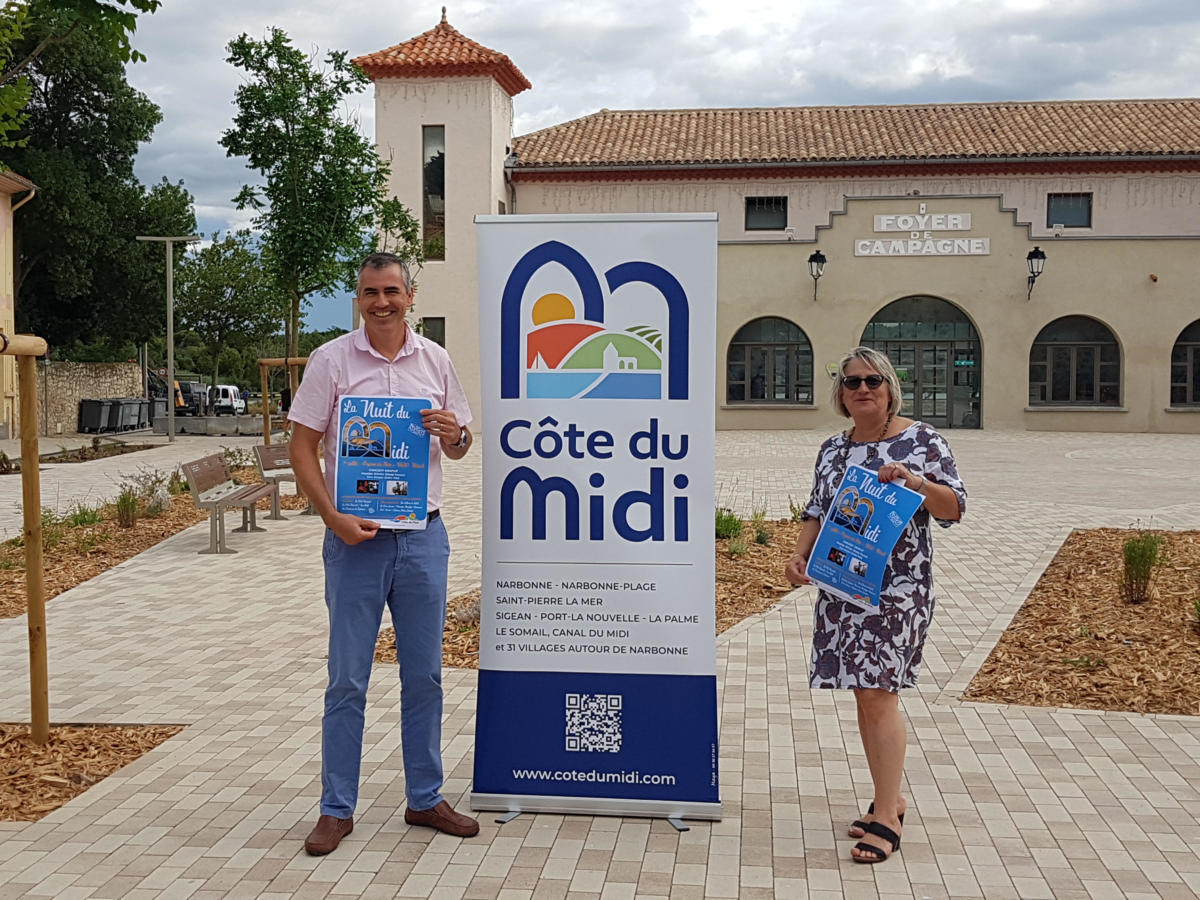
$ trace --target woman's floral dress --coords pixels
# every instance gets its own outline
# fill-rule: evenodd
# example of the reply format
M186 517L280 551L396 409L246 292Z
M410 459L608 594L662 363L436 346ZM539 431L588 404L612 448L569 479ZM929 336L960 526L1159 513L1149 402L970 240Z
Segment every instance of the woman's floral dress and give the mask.
M820 591L816 605L810 683L813 688L879 688L894 692L917 683L924 645L935 604L932 576L933 551L928 511L922 505L899 538L883 578L880 608L873 610ZM945 438L927 424L915 422L898 434L880 441L850 442L845 465L857 465L876 471L887 462L900 462L915 474L951 488L957 494L960 514L965 512L967 495ZM846 435L840 434L826 440L819 450L807 515L824 520L844 471L842 460L847 447ZM954 522L938 519L938 524L947 528Z

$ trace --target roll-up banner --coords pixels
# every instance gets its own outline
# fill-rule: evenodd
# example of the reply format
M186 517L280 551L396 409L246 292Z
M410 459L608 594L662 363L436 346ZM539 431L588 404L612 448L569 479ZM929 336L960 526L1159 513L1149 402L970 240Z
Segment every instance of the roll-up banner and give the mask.
M480 661L472 809L719 819L721 812L718 779L713 528L717 220L715 214L477 216L483 424L483 540Z

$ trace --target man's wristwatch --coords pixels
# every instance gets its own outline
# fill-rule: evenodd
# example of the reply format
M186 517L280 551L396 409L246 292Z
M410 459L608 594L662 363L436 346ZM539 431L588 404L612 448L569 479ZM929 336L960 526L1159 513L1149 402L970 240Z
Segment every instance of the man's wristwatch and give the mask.
M450 446L454 448L461 449L466 448L470 442L470 434L465 426L460 426L461 433L459 439Z

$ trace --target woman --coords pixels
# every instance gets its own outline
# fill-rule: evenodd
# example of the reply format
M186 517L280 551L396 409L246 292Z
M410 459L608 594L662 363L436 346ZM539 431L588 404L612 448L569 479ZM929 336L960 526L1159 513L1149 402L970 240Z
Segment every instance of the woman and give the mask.
M900 792L907 734L898 703L898 690L916 685L925 640L934 605L930 519L945 527L959 520L965 509L966 493L945 440L929 425L899 416L901 397L899 380L887 356L875 350L859 346L842 359L832 391L832 405L854 425L846 432L827 439L820 448L804 525L785 573L793 585L810 583L804 572L822 523L847 466L858 465L875 471L881 482L897 482L924 495L922 505L899 538L883 577L880 607L872 610L819 591L815 612L814 641L810 680L812 687L851 689L855 692L860 733L874 785L874 799L865 816L851 825L850 836L862 839L850 850L855 862L880 863L899 847L906 802Z

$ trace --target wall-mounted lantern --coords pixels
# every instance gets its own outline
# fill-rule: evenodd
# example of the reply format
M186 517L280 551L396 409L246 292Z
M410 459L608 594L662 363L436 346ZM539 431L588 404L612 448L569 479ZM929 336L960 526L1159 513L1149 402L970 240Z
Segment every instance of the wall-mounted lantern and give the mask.
M1046 254L1036 245L1027 255L1026 259L1028 272L1028 287L1027 300L1031 299L1032 290L1038 277L1042 274L1046 259Z
M817 283L822 276L827 259L821 251L817 248L809 257L807 262L810 270L810 274L814 282L813 301L816 302L817 298Z

